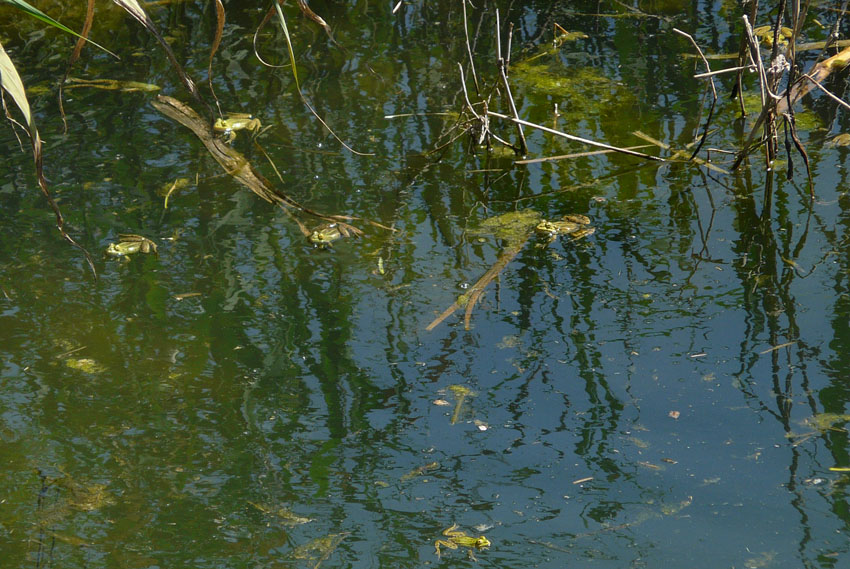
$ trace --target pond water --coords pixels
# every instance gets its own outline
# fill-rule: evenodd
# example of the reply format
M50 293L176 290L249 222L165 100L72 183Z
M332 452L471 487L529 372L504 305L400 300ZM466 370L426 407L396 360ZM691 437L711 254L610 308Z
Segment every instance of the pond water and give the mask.
M505 567L841 567L850 561L848 480L848 434L850 386L850 224L845 165L848 148L827 143L850 126L846 112L820 94L797 106L800 134L812 166L814 201L798 154L790 182L784 153L769 174L757 152L734 174L689 163L659 163L621 155L596 154L525 164L475 145L454 123L465 102L457 62L462 62L471 100L486 98L496 79L495 8L501 7L503 48L513 23L511 87L521 118L617 146L647 145L638 130L677 150L692 142L708 111L691 44L671 30L689 31L707 53L737 52L741 27L737 2L638 2L527 2L467 5L469 34L483 95L474 93L460 3L403 2L394 15L391 3L311 2L332 29L339 48L292 7L286 8L304 94L339 136L366 157L344 150L299 101L289 68L265 69L252 54L252 36L267 7L231 4L213 81L223 109L257 115L265 128L257 138L283 179L244 133L232 145L291 198L314 210L353 217L364 235L313 248L292 218L242 187L214 161L196 136L149 105L155 95L79 88L66 91L69 132L63 135L55 90L71 41L1 8L0 37L28 84L45 144L45 172L73 237L95 255L96 281L80 253L61 240L33 176L31 156L20 150L11 128L0 128L0 288L0 558L4 567L111 568L200 567L409 567L454 565ZM71 75L146 82L195 107L154 40L116 7L103 5L93 38L120 53L121 62L89 49ZM475 230L488 217L528 208L553 221L572 213L587 214L596 232L581 239L532 237L486 289L465 328L463 307L429 331L425 328L495 264L508 243ZM207 99L206 70L215 19L210 4L181 2L147 7ZM711 135L700 156L727 170L756 116L740 122L730 75L723 75ZM125 263L101 254L123 233L142 234L158 243L158 256L138 254ZM526 128L530 159L595 150ZM288 61L282 35L271 25L261 33L261 55L280 64ZM806 41L823 40L836 15L823 6L808 13ZM552 39L554 24L588 35L533 58ZM463 539L442 533L453 525L492 544L471 557ZM47 1L43 9L78 28L81 14ZM515 128L493 117L494 132L515 142ZM177 178L187 178L186 186L163 199ZM309 231L321 222L294 212ZM510 113L495 93L489 109ZM846 76L828 84L841 97ZM816 51L800 55L806 68L818 57Z

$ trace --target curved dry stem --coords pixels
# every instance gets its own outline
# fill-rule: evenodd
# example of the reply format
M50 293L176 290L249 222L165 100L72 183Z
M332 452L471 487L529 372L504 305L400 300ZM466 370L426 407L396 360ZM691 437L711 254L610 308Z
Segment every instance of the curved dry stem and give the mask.
M255 56L262 65L271 68L282 68L290 64L276 65L266 61L259 53L258 42L259 35L264 27L275 14L275 9L273 5L266 13L263 19L255 31L253 37L252 46ZM291 50L291 44L289 44L291 65L294 65L294 55ZM298 83L297 76L297 72L293 71L294 77L295 75L296 85ZM288 38L288 32L286 37Z
M94 10L94 0L87 0L86 15L82 30L66 66L66 70L59 84L58 102L60 114L63 124L63 132L67 134L67 123L63 101L63 89L66 81L74 64L80 56L82 49L87 41L88 35L92 27Z
M267 12L254 34L253 45L255 55L263 65L273 68L285 67L281 65L274 65L265 61L259 54L257 43L260 32L273 16L277 14L279 23L284 33L293 76L297 92L302 102L326 130L346 149L356 155L363 156L373 156L375 153L366 153L355 150L350 145L343 141L313 107L304 94L297 75L297 67L293 47L286 20L282 10L280 0L276 0L274 4ZM306 16L322 26L328 34L330 39L336 43L331 34L330 29L326 22L310 10L308 6L299 0L299 5Z
M225 24L225 9L222 0L215 0L216 14L216 30L212 46L211 46L208 64L208 80L210 91L219 113L219 116L222 116L221 107L213 85L213 77L212 64L214 57L217 52L220 45L223 33L223 29Z
M188 75L178 61L171 48L160 33L155 25L148 15L136 0L113 0L113 2L121 7L148 30L160 44L163 49L181 81L186 88L199 103L206 105L202 99L194 82Z
M62 237L72 245L82 251L96 280L97 274L91 255L67 233L63 217L49 190L43 171L43 165L42 142L31 111L24 87L16 68L0 42L0 89L5 90L12 98L24 117L27 124L25 128L30 137L36 175L39 186L48 203L55 214L57 227ZM3 105L8 117L8 109L5 109L5 99L3 99Z

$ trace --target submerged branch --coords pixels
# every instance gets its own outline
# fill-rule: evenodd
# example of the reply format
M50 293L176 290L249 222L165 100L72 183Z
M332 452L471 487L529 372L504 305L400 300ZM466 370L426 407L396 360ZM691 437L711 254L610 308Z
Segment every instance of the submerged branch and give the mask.
M522 250L532 233L530 229L524 240L513 243L503 250L499 257L489 270L482 275L470 289L470 291L462 295L427 326L425 331L431 331L458 309L465 306L464 328L469 331L472 312L485 289L516 256Z
M207 122L190 107L177 100L160 94L151 104L161 113L188 128L199 138L212 156L229 175L263 199L271 203L290 208L321 219L339 224L355 235L362 234L361 230L346 223L345 220L358 219L348 216L322 214L305 207L273 186L269 180L262 176L242 154L225 144L221 138L216 136Z

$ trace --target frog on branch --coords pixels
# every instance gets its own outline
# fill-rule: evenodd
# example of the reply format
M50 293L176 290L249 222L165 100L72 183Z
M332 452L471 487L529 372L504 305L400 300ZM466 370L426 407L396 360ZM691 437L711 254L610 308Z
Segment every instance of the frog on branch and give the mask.
M590 225L590 219L586 216L578 214L570 214L565 216L560 220L554 221L542 220L536 225L535 229L538 234L549 237L548 243L553 242L559 235L570 235L572 240L576 240L590 235L595 232L595 228Z
M492 543L484 536L475 537L466 535L465 532L458 530L458 525L454 524L441 533L448 538L435 540L435 549L437 557L441 557L441 546L456 550L460 547L468 548L469 557L475 560L473 551L488 548Z
M129 256L140 252L145 254L152 253L157 256L157 246L155 242L143 236L134 234L119 234L119 243L110 243L104 254L108 256L118 258L129 259Z
M225 142L229 144L234 141L239 130L247 130L256 135L262 126L261 121L249 114L241 113L232 113L223 118L216 119L213 128L214 132L221 134Z

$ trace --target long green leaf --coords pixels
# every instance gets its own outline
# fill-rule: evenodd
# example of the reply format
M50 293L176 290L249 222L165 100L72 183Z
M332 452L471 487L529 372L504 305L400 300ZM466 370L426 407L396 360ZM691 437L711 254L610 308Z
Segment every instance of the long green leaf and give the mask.
M104 47L87 38L84 38L79 34L29 4L23 0L0 0L2 2L13 5L22 11L41 21L57 28L65 32L87 41L107 53L119 60L118 56Z
M34 131L35 127L33 123L31 111L22 81L13 63L0 42L0 87L6 91L11 97L20 110L27 122L30 132Z
M297 88L300 94L300 86L298 78L295 57L290 36L287 25L286 20L281 8L280 3L276 1L274 5L276 9L281 26L285 36L290 60L292 67L292 72Z

